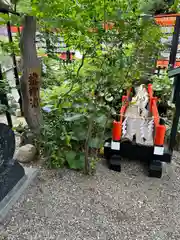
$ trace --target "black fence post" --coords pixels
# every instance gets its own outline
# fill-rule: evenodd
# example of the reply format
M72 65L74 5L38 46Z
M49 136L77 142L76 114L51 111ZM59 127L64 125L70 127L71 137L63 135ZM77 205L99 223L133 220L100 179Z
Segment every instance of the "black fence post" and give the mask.
M169 150L172 152L175 145L176 140L176 136L178 128L180 113L180 105L179 101L180 91L180 76L176 76L174 79L174 91L175 89L174 97L175 109L172 126L170 135L169 146ZM175 65L176 61L176 57L177 53L179 40L180 30L180 16L177 16L176 19L173 36L171 49L169 61L169 69L173 69Z
M15 50L12 50L12 54L11 54L13 62L13 67L14 75L16 83L16 87L19 95L19 103L22 116L23 114L22 99L22 97L20 89L20 85L18 72L16 58L14 51ZM11 30L11 25L9 20L7 23L7 29L9 41L9 43L11 43L12 45L13 41Z
M12 120L11 115L9 111L10 108L9 107L8 100L6 92L0 92L0 97L1 103L7 107L7 109L5 113L6 113L6 116L9 127L11 127L12 129L13 123L12 125ZM0 81L3 81L4 80L3 77L1 65L0 66Z
M68 63L66 64L71 63L71 54L69 50L67 50L66 53L66 63Z
M176 76L174 82L174 97L173 101L175 104L175 111L174 113L172 126L170 136L169 145L169 149L172 153L174 147L176 143L176 137L178 129L179 120L180 116L180 75L178 76Z
M45 36L46 48L46 52L48 56L52 54L52 48L50 38L50 33L47 28L45 31Z
M169 68L174 68L174 66L176 62L176 58L178 47L179 40L180 28L180 16L177 16L176 19L176 21L174 29L172 42L170 54L169 61Z

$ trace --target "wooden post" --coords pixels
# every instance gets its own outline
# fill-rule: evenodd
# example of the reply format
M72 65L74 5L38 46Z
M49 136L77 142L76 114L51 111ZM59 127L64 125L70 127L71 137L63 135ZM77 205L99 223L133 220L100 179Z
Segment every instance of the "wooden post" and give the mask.
M41 66L40 61L37 55L36 47L35 43L36 31L36 18L33 16L24 16L24 22L23 29L21 35L21 39L20 44L21 54L23 65L23 71L20 83L21 83L21 89L23 100L23 104L24 116L29 127L34 134L39 134L42 121L41 111L40 104L40 95L41 73Z

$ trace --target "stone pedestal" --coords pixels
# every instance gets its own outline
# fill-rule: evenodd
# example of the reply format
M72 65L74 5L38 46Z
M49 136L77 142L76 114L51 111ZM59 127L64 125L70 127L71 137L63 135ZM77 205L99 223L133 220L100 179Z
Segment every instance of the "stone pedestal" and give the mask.
M19 181L25 174L24 169L16 160L13 165L9 166L3 167L0 168L0 203L4 198L12 189Z
M15 137L14 133L10 127L5 124L1 123L0 124L0 203L4 198L13 188L18 182L25 174L24 169L17 161L13 159L14 154L15 150Z

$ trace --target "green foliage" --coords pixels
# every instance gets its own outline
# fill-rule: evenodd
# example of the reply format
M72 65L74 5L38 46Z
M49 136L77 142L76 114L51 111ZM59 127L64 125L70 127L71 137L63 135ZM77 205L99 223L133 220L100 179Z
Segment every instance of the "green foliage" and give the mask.
M8 83L7 85L6 81L2 80L0 80L0 94L7 93L9 89L8 88Z
M45 1L41 0L34 0L29 2L25 13L33 15L37 17L39 30L44 33L43 36L45 41L49 40L52 34L46 34L58 28L61 36L64 38L69 49L79 50L82 55L82 59L68 65L62 65L55 55L51 53L48 59L43 59L48 71L43 74L42 81L41 101L42 107L49 107L51 112L43 113L44 121L42 125L40 140L40 144L42 152L47 158L47 162L50 167L61 167L68 163L69 168L78 169L87 168L87 163L93 169L96 164L96 154L91 157L92 149L100 148L105 138L109 137L109 128L111 131L111 116L112 112L119 113L119 109L123 90L127 88L142 78L146 77L151 73L154 66L154 61L162 47L160 43L161 33L160 28L154 24L154 20L146 17L139 17L146 11L141 7L146 1L142 0L140 5L138 0L124 1L111 1L110 3L103 0L96 0L92 1L82 0L75 1L49 0ZM114 22L114 28L110 30L105 31L102 24L107 22ZM17 9L23 10L24 6L21 0L17 3ZM48 49L53 49L52 42ZM97 31L90 31L93 29Z
M17 5L16 9L18 13L19 12L25 14L29 14L31 11L31 2L33 1L29 0L25 0L27 1L22 0L18 0L16 4Z
M151 13L155 11L160 9L164 9L167 8L167 4L166 1L162 0L147 0L149 1L144 2L146 1L140 1L141 7L143 11L147 13Z
M44 89L48 88L50 89L55 86L60 86L71 76L67 76L71 74L72 70L73 70L71 66L67 66L66 69L62 64L61 60L57 59L50 58L48 57L43 57L42 60L43 64L46 69L44 73L43 71L42 78L42 88Z
M174 4L170 7L170 11L177 12L177 14L180 10L180 5L179 0L174 0Z
M92 151L89 150L100 148L104 140L109 134L112 111L119 110L123 89L125 89L149 74L154 66L154 60L162 48L160 43L161 33L160 28L154 24L153 19L140 18L140 14L143 13L137 1L133 0L130 6L128 1L114 1L107 5L104 1L98 0L91 2L83 0L77 2L67 1L37 1L33 0L33 12L38 18L44 32L55 27L61 29L61 35L70 49L75 49L80 51L82 55L82 59L69 65L62 65L56 58L46 62L47 72L43 78L42 101L42 106L47 106L51 108L51 112L44 114L44 125L42 128L42 135L41 144L44 155L48 156L48 162L51 167L61 167L65 164L74 169L83 169L85 163L90 162L90 167L94 169L95 161L90 156ZM104 31L102 23L107 21L115 22L114 28L110 31ZM97 29L97 32L90 31L90 29Z
M48 113L44 113L44 126L42 127L41 144L44 156L48 156L48 163L50 167L61 167L65 165L63 164L68 164L69 167L73 169L82 169L84 166L84 158L85 144L87 137L88 123L90 117L94 111L91 99L85 96L81 93L78 85L75 85L72 90L70 95L65 95L66 92L68 92L68 84L62 84L61 86L46 90L42 90L41 96L43 105L50 108L52 110ZM104 105L104 112L102 108L97 108L95 117L93 117L93 127L92 138L89 143L89 147L98 148L102 139L102 134L104 126L106 122L106 109ZM59 100L61 101L59 105Z
M7 42L3 41L0 41L0 48L3 53L10 54L13 52L17 55L19 55L19 50L18 43L19 42L15 41L12 43Z
M7 57L9 55L13 52L17 55L19 55L19 43L17 38L13 38L13 43L9 43L8 36L1 36L0 43L0 56L4 55L5 53ZM1 26L1 25L6 28L6 24L8 20L9 22L11 19L8 14L1 14L0 12L0 28ZM14 18L17 19L17 17L12 17L13 20Z
M7 109L8 108L4 105L0 103L0 114L3 114Z
M7 105L6 107L3 103L4 94L8 93L9 91L9 86L6 81L2 80L0 80L0 114L4 113L7 109Z
M153 89L155 89L155 94L159 99L159 104L162 104L167 110L166 116L163 116L164 119L166 124L166 141L169 142L170 138L170 134L171 132L173 115L175 107L173 103L172 105L171 99L173 86L173 82L171 78L170 80L167 74L166 74L162 76L153 76L152 81L153 79ZM179 122L178 126L176 138L175 150L178 150L179 152L180 146L180 124Z
M171 78L170 80L166 72L164 75L157 77L159 76L154 76L152 77L153 85L153 89L155 89L155 95L159 97L160 97L160 101L164 103L168 103L170 99L172 90L173 83Z

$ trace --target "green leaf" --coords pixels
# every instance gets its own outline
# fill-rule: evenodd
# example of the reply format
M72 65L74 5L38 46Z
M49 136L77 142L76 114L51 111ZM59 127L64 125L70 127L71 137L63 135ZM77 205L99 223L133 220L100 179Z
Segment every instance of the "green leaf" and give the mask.
M70 152L66 152L66 159L70 168L73 169L79 170L83 168L84 164L84 154L82 153L77 154L75 151L68 151Z
M74 151L68 151L70 152L66 152L65 155L67 161L69 165L69 167L73 169L75 167L74 162L75 162L76 152Z
M61 104L61 107L64 108L70 108L72 104L70 103L72 102L65 102Z
M78 141L81 141L86 140L87 133L86 129L82 128L77 128L74 130L73 128L73 133L74 131L73 135L72 140L74 136L74 139L78 139Z
M68 122L76 121L80 119L85 115L82 114L77 114L67 117L65 117L64 120Z
M79 153L78 155L77 153L76 160L76 169L83 169L84 168L85 154L83 153Z
M96 118L96 123L97 123L103 126L106 122L107 118L106 115L103 114L101 115L100 116Z
M70 138L75 141L79 141L79 139L77 137L73 136Z
M92 138L89 142L89 147L97 149L100 148L100 143L101 145L100 140L99 138Z

